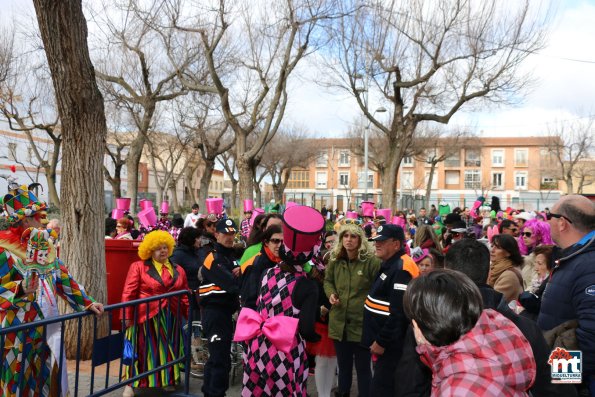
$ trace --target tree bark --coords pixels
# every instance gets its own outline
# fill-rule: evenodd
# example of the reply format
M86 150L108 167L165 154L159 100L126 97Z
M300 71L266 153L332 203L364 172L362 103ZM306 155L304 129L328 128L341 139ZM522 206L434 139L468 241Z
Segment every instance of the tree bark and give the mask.
M247 158L238 150L238 155L236 164L238 171L239 191L241 199L251 199L254 197L254 193L255 187L253 181L253 174L251 165L249 159ZM256 200L259 202L259 199Z
M87 43L87 28L81 1L34 0L39 27L52 77L62 128L63 146L61 196L61 210L63 224L61 243L61 255L73 277L99 302L107 302L103 225L103 180L102 173L103 157L106 138L106 124L103 101L95 80L94 69L90 59ZM83 327L80 341L81 359L91 358L93 339L92 319L88 316ZM66 323L64 336L67 358L75 358L78 327L71 323ZM107 329L107 318L102 318L100 323L99 338Z
M200 207L206 209L206 199L208 198L208 194L209 186L212 176L215 165L215 161L206 159L203 158L204 166L204 170L200 180L200 188L198 198Z
M432 161L430 165L430 172L427 183L426 187L426 191L424 203L425 208L429 208L430 197L431 195L433 178L435 169L436 169L437 163L437 162Z
M137 136L130 145L129 153L126 159L127 175L127 187L128 195L131 199L130 211L135 214L137 209L138 187L138 181L139 165L146 139L144 134L140 133Z

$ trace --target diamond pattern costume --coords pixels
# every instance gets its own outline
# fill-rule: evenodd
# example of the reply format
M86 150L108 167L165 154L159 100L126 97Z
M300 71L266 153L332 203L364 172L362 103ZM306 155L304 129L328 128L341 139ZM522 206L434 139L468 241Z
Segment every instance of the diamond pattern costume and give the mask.
M244 372L242 396L306 396L306 383L308 374L307 359L305 349L305 342L298 332L289 356L277 349L265 335L261 334L247 343L247 347L244 358ZM306 275L302 272L294 273L284 272L278 267L268 269L262 280L260 294L257 304L257 310L263 318L278 316L298 317L299 311L292 303L292 293L298 279Z

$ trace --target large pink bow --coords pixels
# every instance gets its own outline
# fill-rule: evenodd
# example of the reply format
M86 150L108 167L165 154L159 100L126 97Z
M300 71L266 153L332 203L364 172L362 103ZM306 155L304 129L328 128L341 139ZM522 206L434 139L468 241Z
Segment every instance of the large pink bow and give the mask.
M298 319L287 316L276 316L268 318L264 318L257 312L249 308L243 308L239 315L234 336L234 341L249 341L261 334L264 334L278 350L288 354L293 346L298 325Z

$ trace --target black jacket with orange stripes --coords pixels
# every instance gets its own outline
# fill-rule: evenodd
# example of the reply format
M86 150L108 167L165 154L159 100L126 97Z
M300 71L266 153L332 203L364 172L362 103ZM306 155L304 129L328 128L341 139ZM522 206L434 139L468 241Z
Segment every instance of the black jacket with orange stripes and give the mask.
M407 329L408 321L403 310L403 298L407 285L411 279L418 276L419 270L413 261L401 250L383 263L366 299L364 306L364 317L362 337L362 345L368 347L375 341L382 347L395 353L400 356L403 340Z
M199 288L200 302L200 307L217 307L230 313L234 313L239 307L239 283L238 278L234 277L232 271L237 265L234 250L215 243L214 249L206 257L200 271L202 276L202 281Z

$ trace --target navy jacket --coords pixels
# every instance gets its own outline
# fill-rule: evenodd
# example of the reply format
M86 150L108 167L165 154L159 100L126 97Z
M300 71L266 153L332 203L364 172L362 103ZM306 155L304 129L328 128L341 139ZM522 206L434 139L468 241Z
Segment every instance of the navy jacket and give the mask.
M179 245L174 250L170 260L173 263L180 265L184 270L186 274L189 288L195 290L199 288L198 272L202 262L199 258L197 250L196 248Z
M232 271L237 264L235 258L233 249L228 248L216 243L213 251L208 254L205 259L201 269L202 281L199 290L201 307L217 308L225 311L228 313L234 313L239 307L239 283L238 279L234 277Z
M364 319L362 337L362 344L367 347L371 346L374 341L387 350L394 352L396 358L400 356L403 340L408 322L403 310L403 297L408 283L413 278L412 273L405 269L401 257L405 253L400 251L383 263L366 299L364 307Z
M564 250L559 250L554 253L554 267L542 297L540 312L538 318L538 325L543 330L549 330L567 321L575 319L579 321L576 333L579 347L582 352L583 368L583 376L590 375L595 375L595 231L592 231L580 242Z

